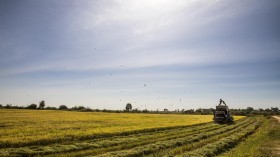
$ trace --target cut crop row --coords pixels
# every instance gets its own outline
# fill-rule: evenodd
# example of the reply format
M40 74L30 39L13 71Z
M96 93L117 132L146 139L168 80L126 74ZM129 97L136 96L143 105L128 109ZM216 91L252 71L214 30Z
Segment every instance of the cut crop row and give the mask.
M178 131L174 129L173 132L169 132L168 134L158 133L156 133L152 135L148 135L146 136L145 134L137 135L139 137L135 138L137 137L132 138L132 137L123 138L124 141L120 141L117 139L113 139L113 141L107 140L106 139L108 145L103 145L98 148L89 150L83 150L80 152L75 152L71 153L70 152L71 156L75 156L76 153L78 155L76 156L85 155L95 155L105 153L111 151L116 151L133 148L135 147L144 145L157 142L160 141L167 141L173 139L185 137L200 133L203 131L208 131L215 130L221 128L221 126L217 125L214 126L197 129L188 130L182 131ZM105 142L106 141L102 141L102 143ZM65 155L64 153L63 156Z
M176 155L181 154L188 151L192 151L198 148L200 148L208 144L213 143L217 141L222 138L227 137L240 131L241 130L246 129L246 128L251 126L254 125L255 122L252 122L248 124L247 123L240 126L232 130L219 134L215 136L210 137L205 139L203 139L197 142L189 143L185 145L171 149L172 150L165 150L157 152L156 156L164 156L164 155L168 156L172 156Z
M189 157L187 156L198 157L202 157L206 156L210 157L215 156L224 152L229 149L234 147L235 146L250 134L254 133L259 126L257 122L256 121L255 125L251 125L248 127L232 135L221 139L213 143L209 144L208 144L205 146L190 152L188 152L182 155L178 155L180 156L184 156Z
M104 148L92 150L87 150L79 152L75 152L66 154L63 154L63 156L78 156L92 155L96 155L101 154L106 152L115 151L120 152L118 151L124 150L131 149L135 147L146 145L153 143L165 141L175 140L173 139L192 137L193 135L200 134L204 132L216 130L223 127L222 125L212 124L216 126L215 128L199 129L199 131L195 132L190 132L186 134L180 134L176 136L173 137L168 135L165 135L166 137L159 138L158 137L156 141L153 136L147 140L142 140L136 143L130 142L132 143L127 144L123 144L113 147ZM240 123L245 123L249 121L247 118L245 119L240 120ZM174 133L177 134L179 133L175 132L175 131L174 129Z
M50 139L48 136L44 135L41 136L40 139L33 140L31 141L27 140L30 137L35 135L33 134L27 135L23 135L26 137L20 137L24 139L26 138L26 140L20 140L21 141L14 140L18 137L14 137L6 140L0 140L0 147L2 148L17 147L34 146L33 145L39 146L37 145L47 145L55 143L59 143L71 141L76 140L87 140L94 139L107 138L115 136L127 136L135 134L144 133L154 132L159 131L163 131L177 129L183 129L191 127L200 126L207 124L212 124L208 122L209 123L201 123L193 125L180 126L176 126L157 128L150 128L138 130L134 130L121 132L107 133L84 134L76 135L69 135L65 136L62 134L58 134Z
M117 136L108 138L104 138L97 140L78 141L74 141L71 143L66 143L44 146L32 146L30 147L14 148L7 149L3 150L10 153L8 154L13 154L30 155L28 156L37 155L67 152L84 150L89 149L100 149L110 147L111 148L117 145L119 149L122 145L125 147L133 142L133 146L141 145L142 144L146 144L150 142L154 142L160 140L167 140L171 138L174 138L200 132L202 130L210 130L217 129L221 126L209 123L205 125L199 125L191 127L174 129L168 130L164 130L153 132L144 133L127 136Z
M165 140L161 140L150 144L140 146L132 148L132 149L110 152L100 155L101 156L116 156L114 155L123 156L138 156L151 154L163 149L167 149L176 147L181 146L188 143L196 142L203 139L220 134L224 133L243 125L251 123L250 121L244 121L246 122L241 122L234 125L223 125L218 129L212 130L207 132L206 129L202 132L192 134L188 136L177 138Z
M130 136L116 136L107 138L103 138L95 140L77 141L70 141L66 143L63 143L45 146L33 146L29 147L15 148L1 149L0 151L5 151L9 155L26 155L30 156L51 154L62 153L65 155L66 152L74 152L72 153L68 153L72 155L79 154L85 154L83 155L92 154L98 154L105 153L109 151L112 151L128 149L139 146L162 141L167 141L184 137L192 136L195 134L199 134L202 132L215 130L220 128L224 126L211 123L204 124L184 127L179 127L171 129L172 128L166 129L157 129L157 131L151 132L147 132L129 135ZM247 118L243 118L236 123L245 123L250 120Z

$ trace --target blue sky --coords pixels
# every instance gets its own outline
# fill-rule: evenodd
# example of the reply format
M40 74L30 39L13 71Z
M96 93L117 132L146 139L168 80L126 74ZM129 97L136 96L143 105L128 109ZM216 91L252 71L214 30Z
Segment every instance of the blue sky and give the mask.
M280 1L276 0L206 0L202 1L196 0L185 1L181 0L106 0L86 1L62 0L58 1L52 0L39 1L33 0L0 0L0 104L26 105L44 100L47 106L57 106L64 104L70 107L80 105L102 109L124 109L127 102L132 103L133 108L146 109L182 109L214 107L222 97L231 108L245 108L249 106L257 108L280 107Z

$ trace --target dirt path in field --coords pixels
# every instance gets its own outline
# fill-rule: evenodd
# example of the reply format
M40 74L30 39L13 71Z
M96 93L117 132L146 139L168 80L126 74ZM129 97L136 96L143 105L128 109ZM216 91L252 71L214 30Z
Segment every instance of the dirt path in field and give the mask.
M280 156L280 146L279 148L280 142L277 140L273 141L270 142L273 144L272 149L273 149L272 154L274 156ZM271 116L276 119L277 119L280 124L280 117L278 116Z
M280 117L278 116L271 116L273 117L277 119L278 119L279 123L280 121Z

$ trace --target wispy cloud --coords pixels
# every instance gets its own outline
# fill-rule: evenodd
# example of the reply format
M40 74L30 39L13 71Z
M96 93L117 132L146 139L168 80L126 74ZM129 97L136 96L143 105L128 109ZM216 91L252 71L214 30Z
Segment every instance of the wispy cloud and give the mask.
M199 101L199 94L187 97L193 103L205 103L209 100L221 94L230 98L231 91L217 89L221 87L241 87L233 90L244 90L244 85L253 86L264 85L259 90L263 89L267 91L279 92L279 90L272 89L271 84L279 85L279 73L276 67L280 59L279 48L280 35L279 31L280 23L278 16L280 4L277 0L248 0L228 1L220 0L210 1L152 0L137 1L131 0L111 0L107 1L50 1L38 2L32 1L16 2L0 2L0 20L4 22L0 26L0 69L1 85L6 89L14 87L7 95L6 100L12 97L12 91L17 91L16 86L20 87L19 92L28 86L34 87L34 91L44 89L46 94L51 91L58 94L70 89L80 91L76 93L81 101L88 103L92 101L86 93L92 93L99 96L98 102L102 104L113 104L120 96L113 92L117 90L126 89L133 93L147 97L147 102L156 103L145 94L143 84L149 84L149 95L158 95L155 91L160 90L169 98L184 93L184 89L201 91L200 98L205 97L210 98ZM204 89L212 87L217 85L216 94ZM101 98L107 96L115 99L111 101L103 102ZM87 89L89 83L96 84L95 90ZM127 94L126 98L130 100L133 96ZM164 104L171 103L163 100L159 102ZM132 100L140 102L140 97ZM261 96L258 92L254 96ZM140 103L146 103L142 99ZM274 98L275 102L280 99ZM106 91L111 91L106 95ZM62 97L67 97L61 93Z

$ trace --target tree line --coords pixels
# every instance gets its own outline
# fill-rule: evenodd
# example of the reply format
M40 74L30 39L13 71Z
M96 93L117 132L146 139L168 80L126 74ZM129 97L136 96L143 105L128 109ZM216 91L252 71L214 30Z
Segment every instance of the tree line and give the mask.
M171 111L165 108L166 109L160 110L151 110L145 109L141 110L136 108L133 109L131 104L127 103L124 109L125 110L112 110L102 109L104 110L96 109L92 109L88 107L80 106L68 107L65 105L61 105L58 107L53 107L47 106L46 108L45 101L43 100L41 101L40 101L38 105L36 104L31 104L27 106L20 106L9 104L4 105L0 104L0 109L24 109L45 110L66 110L71 111L92 112L105 112L122 113L126 112L133 113L145 113L166 114L171 113L180 114L184 114L205 115L211 115L215 111L213 108L205 109L201 108L195 109L186 109L179 110L179 109ZM248 107L245 109L230 109L232 115L245 115L243 116L250 115L280 115L280 111L278 107L274 107L263 109L261 108L255 109L252 107Z

